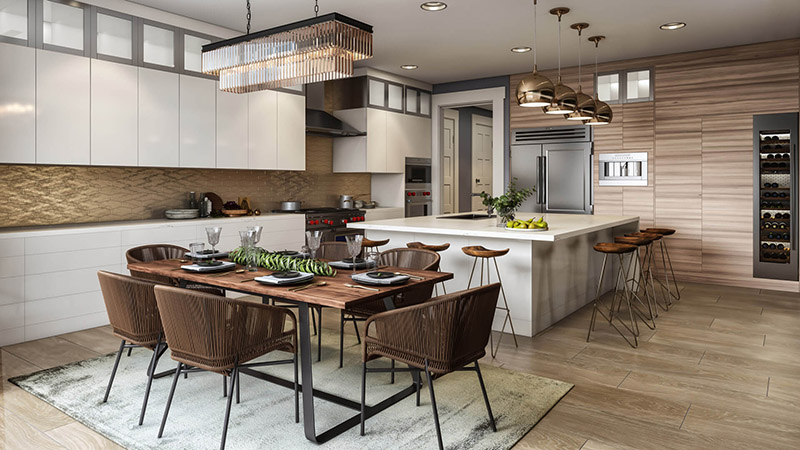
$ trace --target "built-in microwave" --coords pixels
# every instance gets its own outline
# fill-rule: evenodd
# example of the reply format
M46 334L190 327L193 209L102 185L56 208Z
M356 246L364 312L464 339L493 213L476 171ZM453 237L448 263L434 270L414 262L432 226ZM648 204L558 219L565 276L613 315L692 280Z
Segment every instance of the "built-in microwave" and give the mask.
M406 158L405 165L406 189L413 189L417 188L424 189L430 186L431 182L431 158Z
M598 158L599 166L599 186L648 186L647 176L648 170L647 166L648 152L637 152L635 153L601 153Z

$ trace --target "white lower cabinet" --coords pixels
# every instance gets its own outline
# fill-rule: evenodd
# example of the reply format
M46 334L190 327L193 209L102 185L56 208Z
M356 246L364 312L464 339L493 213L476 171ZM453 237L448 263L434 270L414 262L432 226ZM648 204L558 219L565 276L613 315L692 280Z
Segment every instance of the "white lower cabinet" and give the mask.
M265 229L259 245L270 250L299 249L304 243L304 215L266 215L255 217L169 221L165 220L93 226L89 225L41 230L0 232L0 347L17 343L100 326L109 323L97 277L97 270L128 274L124 255L127 250L136 246L157 243L173 244L187 247L189 242L206 242L205 226L221 226L223 230L218 249L231 250L239 245L238 232L254 225L262 225Z
M36 164L90 165L90 59L79 56L37 49L36 75Z
M138 69L132 66L95 59L91 59L91 165L136 166L138 161Z
M180 106L179 110L180 130L180 167L211 168L216 167L216 82L213 80L190 76L180 75Z
M138 166L153 167L180 167L179 148L179 74L139 67L138 136Z
M277 136L277 91L260 91L248 94L249 107L248 160L250 169L273 169L277 167L277 147L278 143Z
M36 50L32 48L9 44L0 43L0 108L0 137L0 163L13 163L28 164L35 163L36 153Z
M229 93L216 89L216 167L230 169L248 169L248 95Z

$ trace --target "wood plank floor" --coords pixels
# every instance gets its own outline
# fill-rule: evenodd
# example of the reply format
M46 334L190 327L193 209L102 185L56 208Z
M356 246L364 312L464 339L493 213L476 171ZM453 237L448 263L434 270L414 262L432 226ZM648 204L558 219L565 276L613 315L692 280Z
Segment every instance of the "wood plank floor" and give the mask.
M534 338L519 338L519 348L515 348L509 335L504 337L497 359L486 358L484 363L567 381L577 386L515 447L519 449L570 449L579 450L634 449L795 449L800 441L800 295L750 289L682 283L682 298L669 312L661 312L655 331L642 327L640 348L632 349L602 321L588 344L585 339L591 309L585 307ZM93 329L11 346L0 349L0 448L17 449L116 449L120 447L6 381L11 377L115 351L119 343L107 327ZM337 329L339 316L326 314L325 328Z

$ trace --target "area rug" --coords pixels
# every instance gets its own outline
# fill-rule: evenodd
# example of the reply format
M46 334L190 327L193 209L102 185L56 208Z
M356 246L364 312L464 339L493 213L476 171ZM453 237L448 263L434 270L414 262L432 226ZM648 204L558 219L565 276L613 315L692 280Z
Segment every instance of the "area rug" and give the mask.
M10 381L111 440L128 449L213 449L219 446L226 401L223 395L222 376L208 373L195 373L179 380L163 438L156 438L172 377L154 380L146 417L143 426L137 425L146 382L145 372L151 352L135 348L131 357L123 356L107 403L100 403L116 355L111 354L14 378ZM312 448L339 449L436 448L436 436L427 387L422 390L420 407L416 407L413 395L366 421L366 436L362 437L356 427L322 445L313 444L304 438L301 407L301 423L294 423L293 391L249 376L241 375L241 403L233 405L226 446L230 449L299 449ZM472 372L457 372L433 381L444 442L447 448L509 449L522 438L574 385L568 383L482 364L482 370L498 431L491 430L476 375ZM338 369L338 334L326 330L323 334L323 360L313 364L315 388L360 402L360 348L354 342L345 349L344 368ZM374 404L411 384L409 373L398 373L396 384L390 384L389 373L370 373L367 378L367 404ZM357 412L352 410L315 398L317 429L318 434ZM258 369L288 380L293 379L292 365ZM160 361L158 371L174 368L175 364L167 352ZM266 359L284 359L287 355L277 353Z

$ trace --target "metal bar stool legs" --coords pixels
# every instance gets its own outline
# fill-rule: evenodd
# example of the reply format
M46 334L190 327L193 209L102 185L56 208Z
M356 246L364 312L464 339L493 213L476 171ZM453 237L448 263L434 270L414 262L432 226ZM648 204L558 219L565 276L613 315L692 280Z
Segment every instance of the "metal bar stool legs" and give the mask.
M636 247L628 244L596 244L595 250L603 253L604 257L595 297L587 338L588 342L595 327L598 314L612 326L632 348L638 347L639 327L631 300L632 294L627 282L628 275L623 257L624 253L633 253ZM610 253L618 256L619 267L615 281L614 291L610 306L607 310L609 315L604 312L605 306L601 300L602 286ZM619 292L619 280L623 280L622 285L622 295L618 302L625 302L627 309L628 322L627 324L620 314L615 314ZM615 321L630 333L630 337L617 325Z
M663 237L659 241L659 245L664 273L664 281L658 280L661 285L665 288L669 295L669 302L672 303L672 299L676 300L680 300L681 296L679 287L677 283L668 250L668 246L665 239L668 236L675 234L676 230L669 228L659 228L648 228L643 231L646 233L655 233L660 235Z
M468 283L467 289L471 288L471 283L474 277L474 272L479 258L481 260L480 275L480 285L491 284L491 265L489 261L493 262L497 279L501 286L502 305L498 305L497 308L505 313L497 344L495 345L493 341L493 333L490 333L490 348L492 357L495 358L507 325L510 327L512 336L514 340L515 347L519 347L505 292L503 286L496 257L505 255L509 250L499 251L488 250L481 247L464 247L462 250L468 255L474 257L473 265ZM484 284L484 272L486 277L486 280Z

